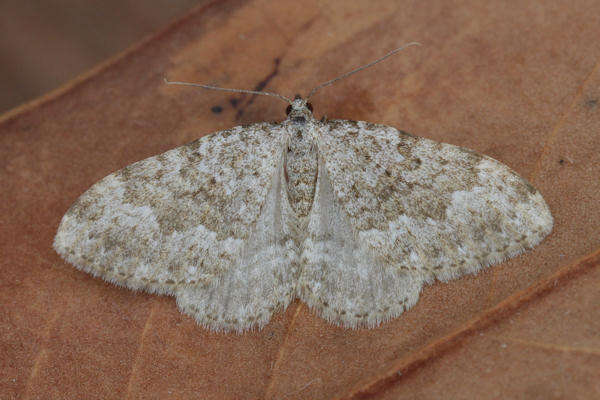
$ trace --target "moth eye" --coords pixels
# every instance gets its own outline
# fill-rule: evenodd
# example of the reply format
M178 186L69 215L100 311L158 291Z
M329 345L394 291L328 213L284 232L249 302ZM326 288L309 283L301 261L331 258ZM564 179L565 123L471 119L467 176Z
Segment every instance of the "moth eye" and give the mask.
M311 103L308 103L306 104L308 109L312 112L313 111L313 107Z
M286 115L289 115L292 109L292 106L290 105L288 105L286 109Z

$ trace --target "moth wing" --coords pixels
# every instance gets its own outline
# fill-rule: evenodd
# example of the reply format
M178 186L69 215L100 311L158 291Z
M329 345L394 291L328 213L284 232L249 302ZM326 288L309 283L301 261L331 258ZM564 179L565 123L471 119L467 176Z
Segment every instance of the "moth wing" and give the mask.
M423 283L421 276L390 268L387 261L380 258L358 238L347 214L334 191L328 171L320 161L314 204L309 219L307 236L303 243L300 261L302 268L298 282L297 295L322 317L333 323L349 327L367 326L372 327L397 316L416 303Z
M244 127L238 127L206 136L188 144L132 164L106 177L94 185L77 200L63 217L54 242L54 248L66 260L80 269L120 285L162 293L172 293L180 286L190 286L209 283L240 263L245 243L251 235L265 203L270 185L280 163L285 132L280 124L260 123Z
M329 121L327 134L322 135L319 150L323 155L325 168L331 177L334 193L359 239L371 247L391 268L419 273L428 281L435 279L446 281L500 262L538 244L552 230L553 220L547 205L539 192L507 166L491 158L468 149L413 136L390 127L369 122Z
M371 326L397 315L415 303L422 285L435 279L446 281L497 263L536 245L551 231L553 222L549 209L538 191L506 166L491 158L460 147L412 136L391 127L363 122L333 120L328 122L319 137L319 153L322 161L319 166L318 190L302 255L303 270L300 279L300 297L331 321L350 326Z
M289 204L286 190L283 165L281 161L278 166L260 215L248 239L244 244L240 256L234 265L219 276L201 285L181 287L176 290L177 303L182 311L194 317L199 324L216 331L235 331L240 332L256 327L262 328L270 319L273 313L287 307L294 297L298 275L298 259L296 238L298 234L296 217Z

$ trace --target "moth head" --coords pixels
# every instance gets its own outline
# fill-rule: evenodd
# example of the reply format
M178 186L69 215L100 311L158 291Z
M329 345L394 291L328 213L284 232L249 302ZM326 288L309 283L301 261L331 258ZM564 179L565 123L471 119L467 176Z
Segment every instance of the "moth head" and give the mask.
M313 110L312 105L298 95L296 95L294 99L286 109L286 113L289 120L296 123L304 123L314 118L313 117L312 110Z

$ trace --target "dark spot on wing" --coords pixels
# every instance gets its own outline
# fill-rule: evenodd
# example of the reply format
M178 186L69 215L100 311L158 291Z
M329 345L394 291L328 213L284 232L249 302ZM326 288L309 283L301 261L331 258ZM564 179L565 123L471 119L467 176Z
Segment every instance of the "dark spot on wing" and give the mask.
M411 169L415 169L420 167L422 163L421 159L419 158L415 158L410 161L410 165Z
M523 179L524 182L527 189L531 194L535 194L537 191L534 186L530 184L527 180Z

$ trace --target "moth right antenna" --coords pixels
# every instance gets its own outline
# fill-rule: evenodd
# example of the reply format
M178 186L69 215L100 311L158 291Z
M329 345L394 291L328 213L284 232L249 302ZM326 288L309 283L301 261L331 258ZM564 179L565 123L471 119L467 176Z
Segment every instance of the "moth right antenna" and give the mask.
M212 90L231 92L238 93L250 94L259 95L264 95L276 97L292 105L292 100L284 96L274 92L258 91L239 89L225 88L209 85L188 82L170 81L164 76L164 82L167 84L175 85L192 86Z
M384 60L402 50L410 46L416 45L421 46L421 44L417 42L411 42L391 51L382 57L374 61L362 66L321 84L312 89L309 93L306 99L307 101L319 90L324 87L331 85L336 82L356 73L368 68Z

